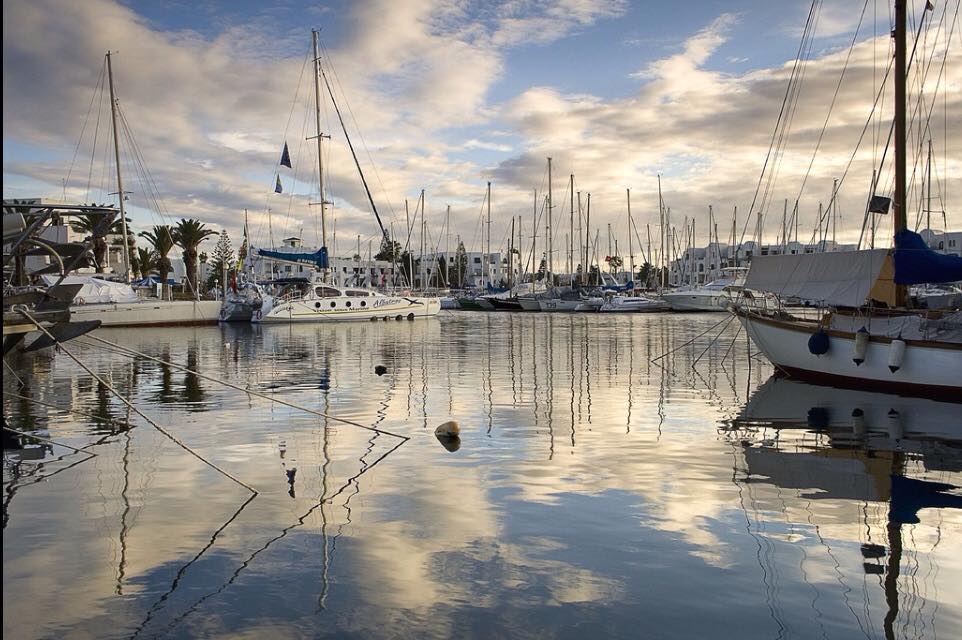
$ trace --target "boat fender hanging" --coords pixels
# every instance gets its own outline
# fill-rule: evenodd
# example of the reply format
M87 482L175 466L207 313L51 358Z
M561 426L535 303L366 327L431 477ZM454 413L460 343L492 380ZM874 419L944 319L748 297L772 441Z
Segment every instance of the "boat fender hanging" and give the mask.
M852 411L852 424L853 436L860 438L865 434L865 421L864 410L857 408Z
M820 327L817 332L811 335L808 342L808 348L811 354L818 356L823 355L828 352L830 345L828 334Z
M899 441L904 437L904 429L900 412L893 408L888 413L888 426L889 436L892 440Z
M855 335L855 340L853 361L858 366L862 364L865 360L867 349L869 342L869 331L863 326Z
M901 333L897 339L892 340L889 351L888 367L892 373L897 372L901 367L904 361L906 346L905 341L901 339Z

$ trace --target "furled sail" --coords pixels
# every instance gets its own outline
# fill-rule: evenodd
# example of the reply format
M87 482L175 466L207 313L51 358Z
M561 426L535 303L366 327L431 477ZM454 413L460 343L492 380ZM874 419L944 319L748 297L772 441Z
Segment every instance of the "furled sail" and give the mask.
M920 235L906 229L897 233L895 237L896 249L894 253L895 273L895 283L905 285L936 283L944 283L962 281L962 257L940 254L930 249Z
M745 284L746 289L773 293L782 297L794 297L836 306L857 307L865 303L882 275L888 253L888 249L858 251L754 256Z

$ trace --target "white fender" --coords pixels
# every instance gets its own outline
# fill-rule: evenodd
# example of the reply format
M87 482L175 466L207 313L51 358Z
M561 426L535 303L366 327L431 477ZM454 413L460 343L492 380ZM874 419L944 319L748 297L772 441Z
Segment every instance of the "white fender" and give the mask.
M857 438L863 437L865 433L865 420L864 411L857 407L852 413L852 428L853 436Z
M888 427L889 437L894 440L901 440L904 435L904 428L901 416L899 412L893 408L888 413Z
M858 366L864 362L869 342L869 334L864 325L855 335L855 339L853 361Z
M892 373L897 372L901 367L904 361L906 347L906 343L899 338L892 341L889 350L888 367Z

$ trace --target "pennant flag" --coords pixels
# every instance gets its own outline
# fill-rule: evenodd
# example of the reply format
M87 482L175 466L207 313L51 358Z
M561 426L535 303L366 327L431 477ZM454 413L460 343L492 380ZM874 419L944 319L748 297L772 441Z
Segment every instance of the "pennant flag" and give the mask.
M869 213L888 214L891 203L891 199L883 196L873 195L871 198L869 206Z
M277 174L276 179L275 190L274 188L275 193L282 193L283 191L281 181L279 175L278 176Z
M285 140L285 142L280 162L280 165L285 166L292 169L292 165L287 144Z

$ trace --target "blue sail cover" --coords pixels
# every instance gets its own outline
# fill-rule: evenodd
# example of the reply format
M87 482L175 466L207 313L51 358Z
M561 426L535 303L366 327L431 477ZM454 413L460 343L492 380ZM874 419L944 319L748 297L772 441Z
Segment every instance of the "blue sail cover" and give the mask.
M258 255L264 257L284 261L311 265L319 269L327 269L329 266L327 247L321 247L317 252L306 252L277 251L262 249L257 250Z
M632 290L634 287L633 281L629 281L622 285L603 285L602 290L620 292Z
M903 285L934 283L942 283L962 281L962 257L940 254L930 249L920 235L906 229L895 234L895 250L894 254L895 274L895 283Z

